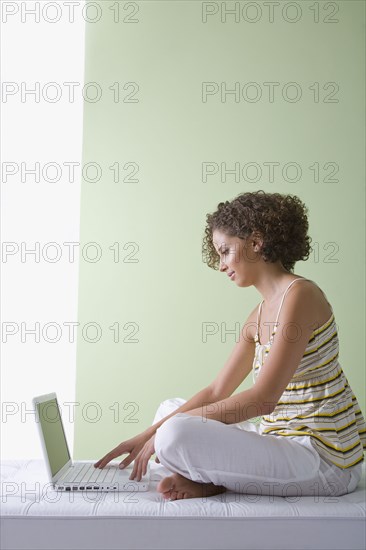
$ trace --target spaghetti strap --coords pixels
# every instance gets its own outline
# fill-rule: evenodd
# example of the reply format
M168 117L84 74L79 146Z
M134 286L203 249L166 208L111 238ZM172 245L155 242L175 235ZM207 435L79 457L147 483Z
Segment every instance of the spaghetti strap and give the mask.
M262 305L264 300L263 299L259 305L259 307L257 313L256 334L255 332L255 334L254 341L259 343L259 336L258 338L259 332L259 322Z
M287 292L291 286L291 285L297 281L307 280L309 279L301 278L297 278L290 282L283 294L280 305L275 323L274 330L276 330L278 324L278 320L279 316L284 300L285 296L286 296Z
M290 283L285 290L283 294L277 316L272 333L271 332L270 342L272 342L275 333L278 325L278 320L283 303L285 297L287 292L293 283L297 281L309 281L313 283L320 289L324 296L333 314L333 309L326 296L322 289L313 281L309 279L303 277L299 277L290 282ZM257 314L257 328L255 336L255 342L259 342L259 323L262 306L264 301L263 299L259 306Z
M333 314L333 309L326 296L322 289L313 281L309 279L301 277L295 279L289 284L284 293L281 302L279 310L277 316L274 328L274 332L276 329L278 324L278 320L284 299L287 292L291 285L297 281L309 281L315 284L323 294Z

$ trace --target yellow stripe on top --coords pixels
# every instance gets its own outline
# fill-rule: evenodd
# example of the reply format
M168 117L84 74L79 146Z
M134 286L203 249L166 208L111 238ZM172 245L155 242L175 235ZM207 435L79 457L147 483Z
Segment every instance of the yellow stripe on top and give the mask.
M297 369L271 414L263 416L260 423L260 433L274 436L297 437L307 435L311 438L320 455L342 469L347 469L363 461L366 447L366 423L357 400L339 362L339 343L333 308L329 320L313 332ZM268 344L259 345L258 334L259 321L262 302L258 308L257 331L255 336L256 350L253 365L253 378L254 384L270 350L277 325L280 311L288 288L295 282L309 279L299 278L292 281L285 291L281 303L272 335Z

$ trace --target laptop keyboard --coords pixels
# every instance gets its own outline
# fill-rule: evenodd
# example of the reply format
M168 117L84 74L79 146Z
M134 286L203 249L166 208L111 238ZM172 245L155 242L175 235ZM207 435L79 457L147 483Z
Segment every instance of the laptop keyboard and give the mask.
M105 482L109 483L114 481L113 480L118 471L115 467L111 468L107 467L103 469L96 468L91 464L81 464L74 466L70 472L68 472L67 477L61 481L65 483L100 483Z

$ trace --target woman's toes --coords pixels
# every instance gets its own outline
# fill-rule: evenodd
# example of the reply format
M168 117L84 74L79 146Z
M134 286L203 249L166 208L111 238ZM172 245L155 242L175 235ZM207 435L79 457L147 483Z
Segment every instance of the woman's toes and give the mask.
M160 481L157 487L158 491L164 493L170 492L171 487L172 488L174 481L174 480L173 476L167 476Z

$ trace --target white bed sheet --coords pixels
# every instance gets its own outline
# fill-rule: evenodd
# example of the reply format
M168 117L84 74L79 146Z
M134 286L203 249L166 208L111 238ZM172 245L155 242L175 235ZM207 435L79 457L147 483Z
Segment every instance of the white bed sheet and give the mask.
M54 491L49 483L43 461L32 460L28 461L1 461L1 549L100 549L194 549L224 549L297 550L317 549L330 550L364 550L366 546L365 526L366 518L365 461L360 484L353 493L337 497L277 497L266 495L251 495L234 493L230 491L204 499L199 498L167 501L156 490L158 480L171 473L161 465L151 461L150 491L135 493L70 493Z

